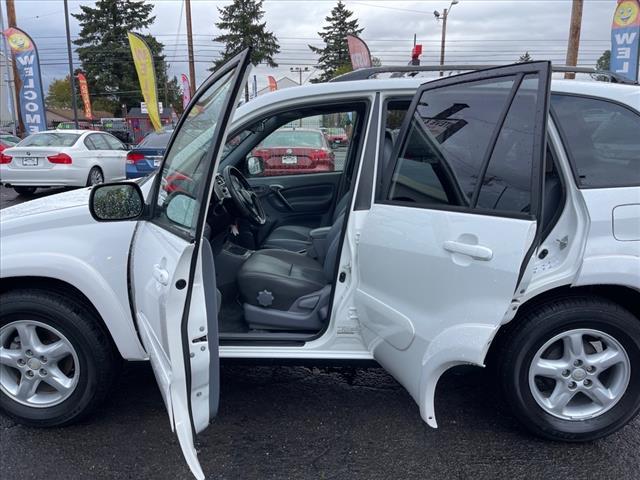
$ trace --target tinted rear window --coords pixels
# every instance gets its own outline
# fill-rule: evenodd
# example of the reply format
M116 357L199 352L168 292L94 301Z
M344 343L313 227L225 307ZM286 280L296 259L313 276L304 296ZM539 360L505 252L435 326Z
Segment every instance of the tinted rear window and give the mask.
M80 136L80 134L52 132L48 132L46 133L39 133L30 135L19 143L18 146L23 147L31 146L32 147L70 147L74 145Z
M283 147L298 147L319 148L323 148L322 136L322 132L304 131L276 131L269 136L261 145L260 148Z
M563 140L570 156L579 187L598 188L633 186L640 185L640 115L629 108L606 100L558 94L551 96L551 104L563 136Z
M171 137L171 133L155 134L152 133L143 139L136 147L153 148L166 148L168 144Z

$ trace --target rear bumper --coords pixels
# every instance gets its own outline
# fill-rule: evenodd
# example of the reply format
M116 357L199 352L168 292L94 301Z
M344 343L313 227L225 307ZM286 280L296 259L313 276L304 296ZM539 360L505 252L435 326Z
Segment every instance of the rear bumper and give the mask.
M15 186L36 186L40 187L55 186L86 186L89 171L85 168L80 168L73 165L55 165L50 168L44 169L35 169L31 170L22 168L12 168L10 164L0 165L0 183Z
M150 169L142 169L138 170L138 168L134 165L126 164L126 179L134 179L143 177L147 176L151 174L157 170L156 168Z

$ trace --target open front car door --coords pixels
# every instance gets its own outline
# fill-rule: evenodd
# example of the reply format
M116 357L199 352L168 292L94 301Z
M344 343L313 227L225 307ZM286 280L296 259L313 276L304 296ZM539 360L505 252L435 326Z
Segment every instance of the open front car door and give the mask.
M181 119L173 135L147 202L145 220L138 223L131 248L129 279L134 305L137 328L150 360L169 414L172 429L176 432L184 455L194 475L199 479L204 478L194 446L195 434L205 429L217 411L219 395L219 369L217 319L218 301L212 252L209 242L202 241L206 216L213 184L213 173L225 141L226 130L248 71L250 51L244 51L221 67L200 87Z
M526 287L527 265L539 241L550 70L549 62L534 62L473 72L426 83L417 92L405 119L394 150L369 211L354 212L356 255L354 303L364 342L377 361L407 389L418 404L424 421L435 428L434 393L439 376L450 367L465 363L483 365L486 352L500 325L516 313L518 292Z

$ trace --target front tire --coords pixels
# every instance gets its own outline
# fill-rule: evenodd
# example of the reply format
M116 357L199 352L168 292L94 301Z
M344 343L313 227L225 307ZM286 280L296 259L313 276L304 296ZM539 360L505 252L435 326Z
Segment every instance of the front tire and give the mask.
M100 327L94 313L79 303L58 295L38 290L8 291L0 299L0 410L18 422L30 426L47 427L68 425L79 420L87 415L104 400L115 379L116 355L107 337Z
M98 167L92 167L89 173L87 181L87 186L93 186L95 185L104 183L104 176L102 170Z
M507 400L518 419L532 432L547 439L574 442L595 440L615 432L632 420L640 410L640 320L619 305L602 298L577 296L558 299L532 307L513 326L504 341L498 364L499 376Z
M32 197L35 193L37 189L37 187L27 186L17 186L13 187L14 191L20 196L27 197Z

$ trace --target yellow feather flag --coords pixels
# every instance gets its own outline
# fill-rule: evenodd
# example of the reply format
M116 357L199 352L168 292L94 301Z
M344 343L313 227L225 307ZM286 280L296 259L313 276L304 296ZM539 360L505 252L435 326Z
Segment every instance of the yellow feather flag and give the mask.
M148 46L141 36L132 32L128 32L128 37L143 96L146 103L148 114L151 122L155 130L158 131L162 129L158 106L157 89L153 60L152 54Z

